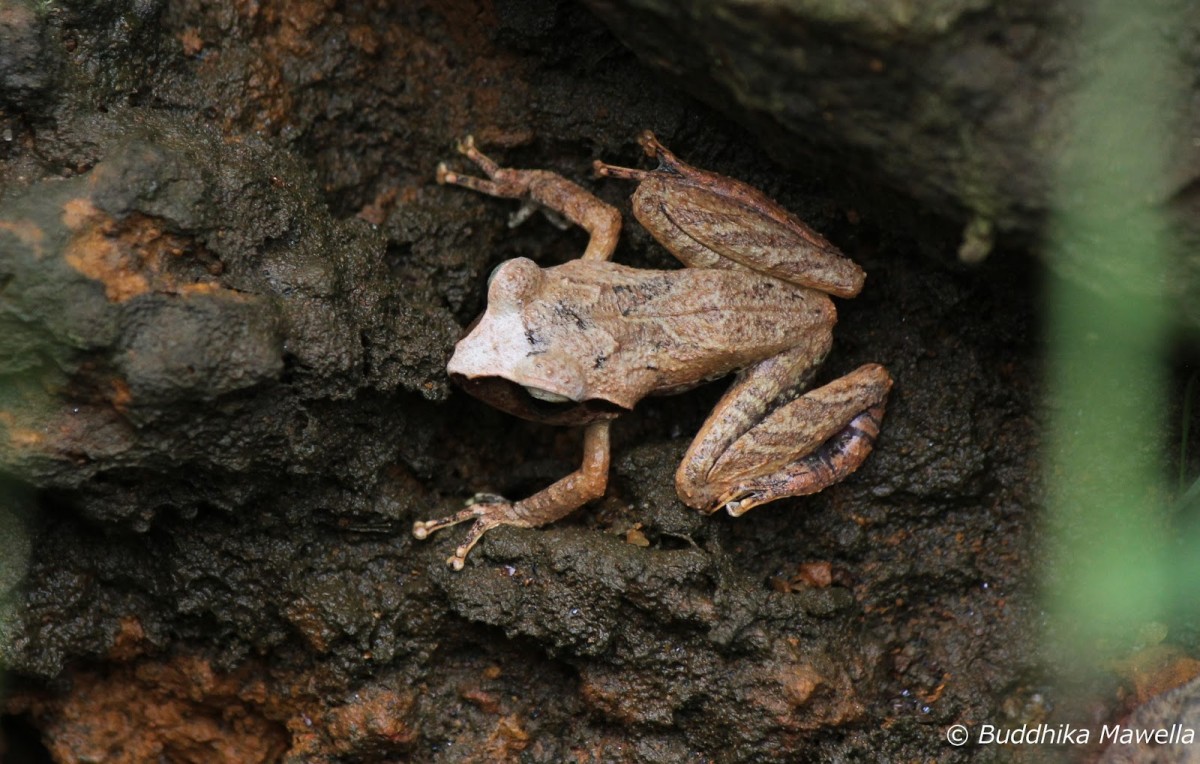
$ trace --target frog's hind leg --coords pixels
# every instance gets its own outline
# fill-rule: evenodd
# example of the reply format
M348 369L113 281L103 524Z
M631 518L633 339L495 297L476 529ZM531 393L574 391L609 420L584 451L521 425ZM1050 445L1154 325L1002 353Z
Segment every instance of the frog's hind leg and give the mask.
M873 448L892 381L884 366L867 364L847 375L797 397L794 390L801 388L820 357L800 349L749 368L730 390L695 439L676 476L678 493L688 505L710 512L724 507L731 515L739 515L756 506L784 497L815 493L844 478L859 467Z
M621 217L619 211L576 184L555 173L542 170L524 170L504 168L478 150L471 135L457 143L457 150L480 168L488 178L478 178L453 171L443 162L438 164L436 178L438 183L458 185L495 197L519 199L523 201L523 207L513 218L517 223L529 215L529 205L543 208L563 217L586 230L590 236L589 244L582 257L586 259L608 260L615 249L621 228Z
M780 467L772 473L755 476L747 474L747 468L760 456L755 452L772 447L769 433L756 430L740 440L714 470L713 479L727 488L716 500L717 507L723 506L730 515L738 516L757 506L785 497L813 494L838 482L859 468L870 453L878 436L892 380L884 368L877 364L868 364L844 377L801 397L779 410L764 424L768 430L816 410L822 421L832 424L845 421L844 425L812 451Z

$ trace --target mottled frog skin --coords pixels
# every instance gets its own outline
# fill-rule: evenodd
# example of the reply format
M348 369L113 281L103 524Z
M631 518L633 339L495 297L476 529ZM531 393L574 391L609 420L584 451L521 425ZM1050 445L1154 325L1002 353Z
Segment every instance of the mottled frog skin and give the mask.
M608 479L610 422L648 395L672 394L735 371L739 375L698 433L676 473L677 494L689 506L708 513L724 507L733 516L775 499L818 492L856 470L873 448L892 381L884 367L870 363L823 386L801 394L831 347L836 311L829 296L852 297L860 291L866 274L831 244L757 190L737 181L685 165L646 131L639 139L647 154L660 161L656 170L644 171L594 163L597 175L639 181L632 200L635 217L688 268L663 271L631 268L609 261L622 226L619 212L569 180L548 171L501 168L466 139L458 147L488 178L466 177L439 164L438 181L544 208L586 229L592 237L581 259L546 269L523 257L504 262L491 274L486 312L456 347L447 372L470 393L514 415L546 423L586 425L581 469L529 498L514 502L482 494L456 515L413 525L417 539L460 522L475 520L465 540L448 562L458 570L483 533L502 524L533 528L553 521L603 494Z

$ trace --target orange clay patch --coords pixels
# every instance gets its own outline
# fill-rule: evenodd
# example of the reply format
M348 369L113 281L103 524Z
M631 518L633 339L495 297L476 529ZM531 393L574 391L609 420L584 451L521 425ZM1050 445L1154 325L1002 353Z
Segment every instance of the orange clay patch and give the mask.
M68 200L63 207L62 222L70 230L77 231L90 221L103 215L92 203L90 199L81 197Z
M9 440L12 446L25 449L37 447L42 444L45 439L44 434L36 430L22 426L18 422L16 417L12 412L0 411L0 425L7 429Z
M213 282L182 283L166 268L170 261L183 255L191 246L186 240L164 231L157 221L145 215L132 215L119 222L98 209L86 198L75 198L63 205L62 222L73 234L65 250L66 261L80 273L103 284L109 301L120 302L151 291L179 294L210 293L221 288Z
M122 301L149 291L149 283L145 276L136 269L139 263L131 262L130 253L122 252L112 237L116 222L95 208L88 199L72 199L64 205L62 219L65 226L75 232L65 251L65 258L70 265L84 275L104 284L106 296L110 301Z
M112 660L119 662L127 662L142 655L148 645L146 641L145 632L140 620L135 615L126 615L119 620L118 628L109 651L108 657Z
M194 56L201 52L204 46L204 42L198 30L193 27L188 27L179 35L179 39L186 56Z
M327 725L330 736L334 741L353 741L357 738L372 738L388 742L391 746L402 747L416 740L417 732L411 723L411 712L415 703L411 696L380 687L368 687L352 694L345 705L331 709L327 717ZM356 752L354 744L349 744L340 753L353 756Z
M115 378L112 383L113 389L111 400L114 409L123 414L127 412L128 406L132 399L132 394L129 386L123 379Z
M249 764L281 761L376 760L401 761L419 735L414 718L415 698L410 692L392 690L394 680L349 689L343 695L331 687L328 674L268 670L251 660L228 672L202 656L186 654L150 657L139 654L146 644L144 630L136 617L123 617L109 658L116 660L96 669L76 667L65 671L66 680L53 692L47 689L17 691L0 702L0 713L26 715L42 734L55 761L102 761L113 764L136 764L147 761L168 761L183 764ZM507 750L520 751L524 730L511 723L502 733L518 742ZM118 656L135 655L128 663ZM317 687L328 698L317 697Z
M38 226L32 222L20 220L0 220L0 232L7 232L13 235L23 244L33 250L36 257L40 258L44 251L42 245L44 238L44 231Z
M1113 670L1132 685L1135 705L1140 705L1157 695L1189 682L1200 674L1200 660L1190 656L1179 646L1160 644L1148 647L1123 660L1115 662Z
M124 764L149 761L170 761L190 764L232 762L252 763L278 761L290 746L284 725L267 717L253 690L263 681L249 669L222 674L201 658L185 656L162 662L149 661L108 667L102 671L79 670L70 672L70 691L58 696L30 693L10 699L9 708L29 714L44 734L49 751L56 761L102 761Z

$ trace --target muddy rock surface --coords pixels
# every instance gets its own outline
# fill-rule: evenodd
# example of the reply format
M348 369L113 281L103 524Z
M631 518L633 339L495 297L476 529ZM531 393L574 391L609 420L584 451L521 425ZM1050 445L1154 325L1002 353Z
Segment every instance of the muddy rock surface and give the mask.
M871 171L889 158L828 123L819 138L838 151L806 163L807 146L777 165L780 133L753 111L716 112L658 73L671 62L637 50L615 5L538 2L350 3L31 0L0 5L0 656L4 740L47 750L55 761L747 762L838 759L949 760L998 754L948 749L942 732L949 723L1036 719L1045 688L1034 628L1038 368L1033 259L1004 251L971 268L956 263L960 218L913 213L940 197ZM869 272L862 296L840 303L835 347L820 376L827 380L869 361L884 363L897 380L876 452L852 478L817 495L765 505L741 518L699 516L674 497L674 467L724 383L645 403L617 424L608 495L550 528L490 532L459 573L444 566L461 530L415 542L411 522L446 514L478 490L523 497L578 465L580 432L516 421L450 388L443 367L460 332L481 310L490 269L514 255L554 264L579 255L587 238L536 216L514 230L505 225L514 205L434 184L434 168L466 133L506 165L553 169L586 185L627 213L620 262L670 268L673 260L628 216L627 185L589 179L592 159L639 164L636 133L649 127L687 162L748 181L800 215ZM820 111L795 114L796 126L820 121Z

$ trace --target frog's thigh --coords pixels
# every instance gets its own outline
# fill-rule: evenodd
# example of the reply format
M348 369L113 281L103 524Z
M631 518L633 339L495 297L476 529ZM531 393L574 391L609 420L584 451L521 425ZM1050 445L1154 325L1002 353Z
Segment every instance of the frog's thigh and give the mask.
M754 506L781 498L814 493L844 478L862 464L874 444L892 380L884 367L872 363L779 407L731 444L714 463L703 486L679 484L680 495L687 493L701 501L688 503L712 511L724 505L731 514L740 514ZM684 481L688 471L681 467L676 481Z
M735 269L743 267L706 247L687 234L672 220L668 217L654 189L645 180L633 194L631 201L633 214L646 230L680 261L686 266L696 268L716 268Z

